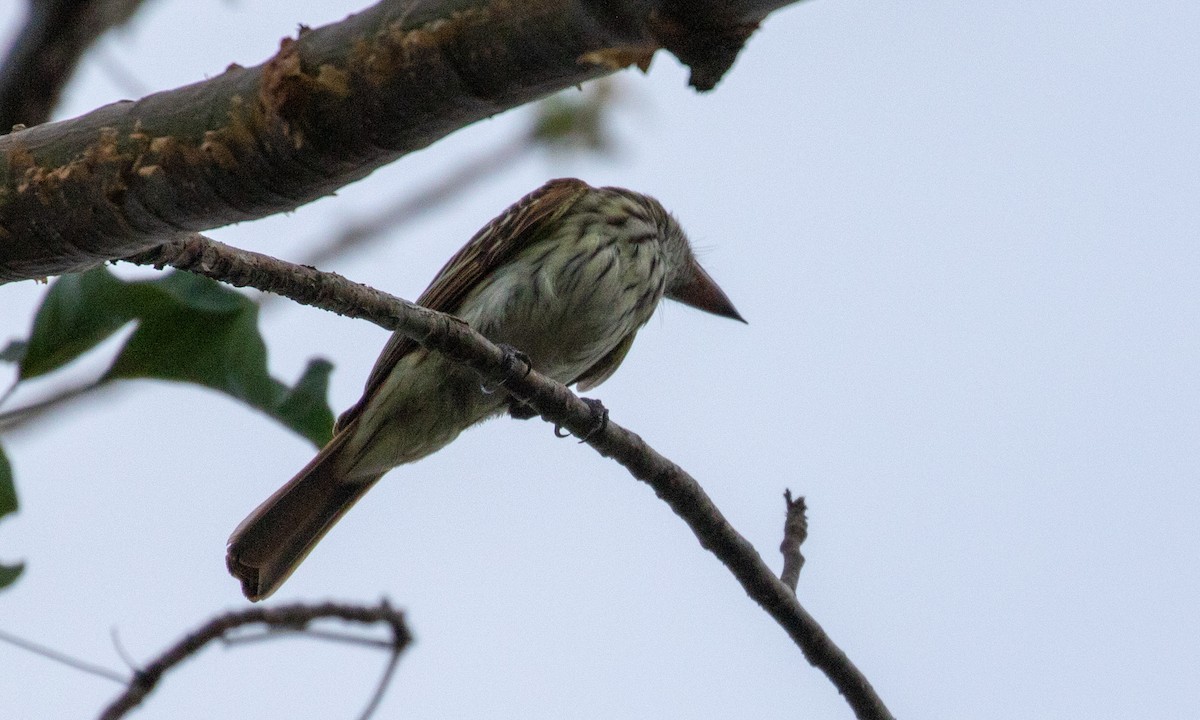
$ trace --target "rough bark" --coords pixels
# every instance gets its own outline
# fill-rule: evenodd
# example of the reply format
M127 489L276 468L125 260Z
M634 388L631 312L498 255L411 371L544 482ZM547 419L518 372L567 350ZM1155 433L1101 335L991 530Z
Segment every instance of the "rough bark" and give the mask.
M263 217L308 203L472 122L632 64L644 66L657 49L666 47L692 68L692 85L709 90L731 65L739 49L767 13L790 2L775 0L720 2L561 0L384 0L365 11L319 29L302 28L297 38L284 38L275 56L255 68L231 67L211 80L102 108L75 119L19 130L0 138L0 282L74 271L144 250L185 233Z

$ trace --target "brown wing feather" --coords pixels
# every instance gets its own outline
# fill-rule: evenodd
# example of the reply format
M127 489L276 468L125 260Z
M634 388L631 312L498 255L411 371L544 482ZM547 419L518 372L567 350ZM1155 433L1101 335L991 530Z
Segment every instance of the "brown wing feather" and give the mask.
M579 391L586 392L598 386L610 377L620 366L630 349L635 338L637 330L626 335L611 351L584 372L574 381Z
M538 239L544 229L558 219L591 187L581 180L569 178L551 180L520 199L476 233L445 265L415 303L439 311L454 314L470 291L484 277L520 250ZM366 400L377 392L402 357L418 348L417 342L395 333L389 340L368 377L362 398L339 416L334 431L340 431L361 414Z

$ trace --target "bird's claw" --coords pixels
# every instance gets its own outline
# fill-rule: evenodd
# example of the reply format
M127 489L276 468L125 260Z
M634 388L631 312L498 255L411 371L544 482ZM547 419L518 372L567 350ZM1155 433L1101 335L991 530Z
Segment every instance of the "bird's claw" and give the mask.
M492 394L512 380L518 377L523 378L528 376L532 370L532 363L528 355L515 347L502 343L497 343L498 347L503 351L503 358L502 362L505 378L494 385L490 386L485 383L480 383L480 390L485 394ZM517 362L524 364L524 371L518 374Z
M593 422L592 427L582 436L579 442L584 443L598 432L602 431L607 427L609 414L608 410L599 399L587 398L579 398L589 407ZM570 436L570 431L564 431L562 426L555 424L554 433L556 437L563 438Z

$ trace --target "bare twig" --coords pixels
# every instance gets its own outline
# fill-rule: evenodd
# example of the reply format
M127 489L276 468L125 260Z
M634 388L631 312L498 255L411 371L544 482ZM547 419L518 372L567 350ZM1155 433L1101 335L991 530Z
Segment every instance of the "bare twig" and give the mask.
M793 500L790 489L786 489L784 494L786 509L784 535L780 548L784 561L780 579L794 591L797 587L799 576L805 561L800 549L801 544L806 540L808 532L805 499L802 495Z
M379 236L432 211L450 199L491 176L498 170L507 169L525 153L534 147L527 135L521 135L464 164L441 179L412 196L394 204L372 217L350 223L330 242L304 258L302 264L315 266L326 265L332 260L349 252L357 250Z
M121 659L133 674L137 672L137 663L126 649L120 639L118 630L115 626L110 629L110 635L114 648Z
M303 633L305 638L384 649L391 649L393 642L349 634L305 628L294 632ZM235 637L223 638L223 644L227 646L239 646L280 639L289 630L268 629L256 634L242 634Z
M152 93L152 87L143 80L135 71L131 69L108 47L101 45L95 49L89 61L103 72L118 91L128 96L140 97ZM144 0L133 0L140 3Z
M14 393L19 383L19 379L14 379L7 389L0 393L0 406L2 406ZM2 427L2 415L0 415L0 427Z
M112 389L112 385L103 378L97 378L79 384L57 389L49 396L12 409L0 412L0 432L8 433L40 419L53 410L57 410L77 400L95 396L95 391Z
M129 677L111 669L85 661L0 630L0 640L33 653L70 667L117 682L124 685L130 681Z
M398 645L394 645L392 649L392 653L388 663L383 671L376 689L368 703L359 718L359 720L368 720L374 714L382 700L384 694L393 676L399 660L402 646Z
M869 682L798 601L794 591L777 578L751 544L733 528L696 481L687 472L648 446L642 438L611 420L597 430L593 409L566 387L532 370L527 375L510 373L504 351L455 318L416 305L333 274L230 247L195 234L187 240L169 243L127 259L138 264L176 267L239 286L251 286L350 317L366 319L386 329L397 331L478 371L489 382L502 384L511 395L536 410L544 419L570 431L605 456L614 458L636 478L645 482L687 523L703 547L713 553L735 576L747 593L782 626L812 664L821 669L841 692L859 718L892 718L890 713Z
M391 656L378 689L374 693L362 717L366 720L377 706L396 665L399 655L411 640L402 613L391 608L385 601L374 607L328 603L316 605L298 604L266 608L253 607L215 617L173 645L129 680L127 688L100 716L101 720L116 720L141 703L154 689L166 673L211 642L225 637L227 633L246 625L261 624L274 628L294 629L307 627L312 622L324 619L333 619L362 624L386 624L392 632Z

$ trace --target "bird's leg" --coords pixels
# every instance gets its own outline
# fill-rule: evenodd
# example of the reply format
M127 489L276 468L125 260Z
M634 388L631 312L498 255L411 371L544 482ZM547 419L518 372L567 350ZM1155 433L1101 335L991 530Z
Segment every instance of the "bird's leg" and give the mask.
M532 363L528 355L520 350L508 344L501 343L497 344L504 352L504 362L505 378L494 386L481 385L481 391L487 394L491 394L518 376L522 378L527 377L532 370ZM537 411L516 397L509 396L508 409L510 417L523 420L532 418L538 415ZM518 373L517 362L524 364L525 368L523 373Z
M580 398L589 408L593 423L592 427L582 436L579 442L584 443L594 435L607 427L609 414L607 409L599 399L587 398ZM554 429L555 435L560 438L564 438L569 436L570 432L564 432L561 425L556 425Z
M522 401L514 397L510 397L509 401L508 410L510 417L520 420L527 420L537 416L538 412L529 405Z

